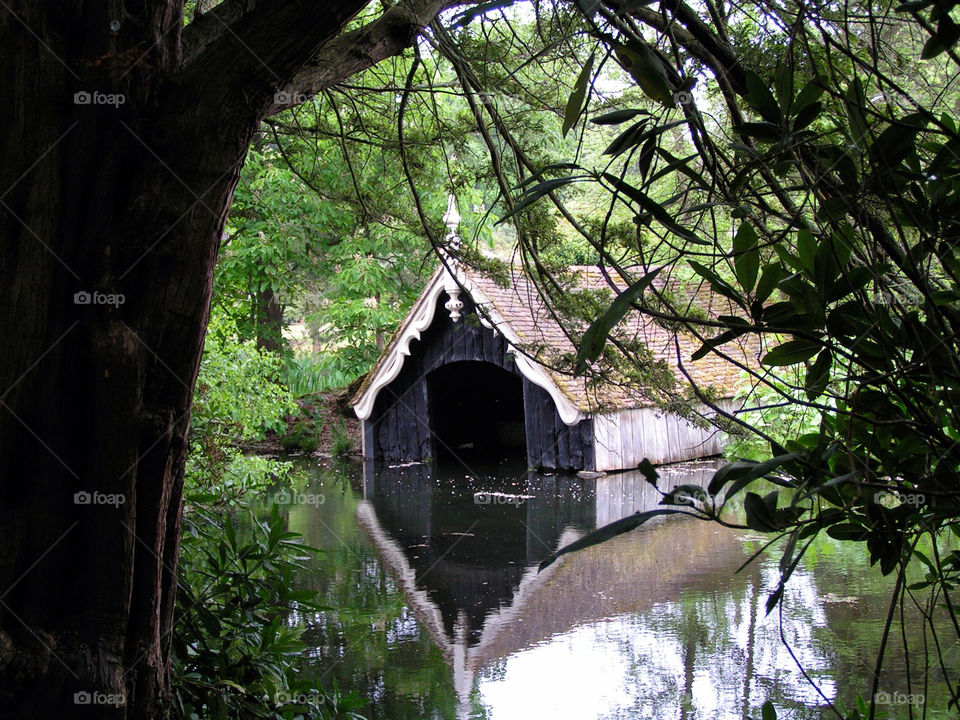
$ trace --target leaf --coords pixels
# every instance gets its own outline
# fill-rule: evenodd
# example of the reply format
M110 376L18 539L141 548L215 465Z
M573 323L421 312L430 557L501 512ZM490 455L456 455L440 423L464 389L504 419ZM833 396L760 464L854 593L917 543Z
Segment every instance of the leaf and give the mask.
M692 243L703 245L709 244L709 242L698 238L685 228L678 224L662 206L651 199L643 192L614 175L604 172L602 177L612 184L619 191L626 195L640 206L645 211L649 213L664 227L680 237Z
M823 109L823 103L814 101L798 112L793 124L793 130L795 133L807 127L819 116Z
M848 86L844 99L845 106L852 139L858 145L867 133L867 124L863 112L865 99L862 85L859 78L855 78Z
M684 510L658 509L644 512L639 512L616 521L591 532L572 543L562 548L541 562L538 568L538 572L543 570L557 560L560 556L602 543L612 538L635 529L654 517L675 514L689 514Z
M772 702L767 700L762 707L762 720L777 720L777 714Z
M718 293L736 302L742 307L744 305L742 296L732 287L718 276L715 272L695 261L689 260L688 263L695 272L709 282L713 291Z
M825 348L821 351L813 365L808 369L805 380L804 389L808 400L812 401L819 397L824 391L829 381L832 361L832 355L830 350Z
M520 189L540 179L547 172L558 170L571 170L582 169L576 163L566 162L548 164L541 168L531 175L526 178L512 189L516 190Z
M562 136L565 137L570 129L576 122L583 108L586 96L588 85L591 77L595 56L592 53L581 71L574 85L574 89L569 98L564 113L564 118L562 128Z
M747 99L750 104L761 116L766 121L778 125L782 119L779 105L765 82L754 72L748 70L746 76Z
M843 540L861 541L866 540L869 531L861 525L850 523L830 526L827 530L827 535L834 539Z
M764 267L760 275L759 281L756 287L755 297L758 302L763 303L768 299L777 285L787 274L779 264L773 263Z
M691 356L691 361L696 361L707 355L712 349L737 338L749 332L751 328L744 328L742 329L730 329L714 337L709 339L696 351Z
M645 480L655 488L657 487L657 481L659 478L659 474L652 463L647 458L643 458L638 466L639 471L643 474Z
M620 135L611 142L603 152L604 155L608 155L617 156L626 150L642 141L638 136L642 133L643 129L649 121L649 118L645 117L620 134Z
M797 255L803 268L812 274L814 265L814 259L817 249L817 243L812 233L808 229L804 228L799 230L797 238Z
M761 359L761 364L772 366L786 366L796 364L810 358L823 348L822 343L817 341L801 340L795 339L784 343L770 351Z
M580 376L586 369L587 363L595 361L600 354L612 329L630 309L633 303L650 285L664 267L658 267L649 273L618 295L611 305L598 319L593 322L584 334L578 349L575 365L575 374Z
M823 88L814 82L810 82L801 89L794 101L792 109L796 112L798 117L801 112L820 98L824 92Z
M760 260L759 246L757 233L749 222L743 222L739 228L733 241L734 261L735 273L739 282L745 293L751 293L756 282Z
M614 125L622 123L640 114L649 114L648 111L637 109L624 109L610 112L593 118L589 121L598 125Z
M921 59L930 59L940 54L955 45L960 37L960 26L953 22L948 15L944 15L941 20L935 33L926 43L921 53Z
M768 506L764 501L757 493L749 492L744 499L744 506L746 518L746 525L751 529L761 532L772 532L779 529L774 516L769 510Z
M639 153L638 168L642 178L646 180L648 172L654 156L657 142L657 138L655 135L649 137L644 144Z
M701 487L697 485L687 484L682 484L671 489L660 501L660 505L670 504L677 505L694 506L693 500L697 500L703 503L707 503L709 499L705 490Z
M744 481L748 483L754 480L767 475L780 466L798 458L798 453L783 453L762 462L742 461L731 463L721 468L715 473L708 486L708 492L713 495L717 495L727 482L734 481ZM735 492L732 487L727 494L728 498L734 496Z
M781 62L777 69L775 81L776 97L777 101L787 114L793 99L793 95L794 77L792 64L788 62Z
M569 176L571 177L557 178L544 181L526 191L517 204L495 223L497 225L504 222L552 191L571 183L583 180L585 176Z
M668 130L688 122L687 118L656 125L647 130L643 130L650 118L645 117L614 140L606 149L603 154L611 154L615 157L630 148L642 143L650 138L663 134ZM665 152L661 147L661 153Z
M658 180L675 171L680 171L695 180L702 187L706 187L706 183L702 177L690 168L687 164L690 160L697 158L699 154L693 154L683 158L676 158L661 149L661 155L669 160L668 164L657 171L657 173L650 178L649 182L651 185Z
M901 162L916 151L916 142L918 134L925 124L927 118L914 116L907 116L898 123L890 126L883 130L868 150L870 157L887 168L893 168L899 166Z
M783 131L778 124L767 122L746 122L735 126L735 130L740 134L764 140L775 141L780 140L783 135Z
M629 39L627 45L618 43L613 46L620 63L636 81L643 92L649 97L669 107L674 107L673 91L668 81L667 70L662 59L645 42Z

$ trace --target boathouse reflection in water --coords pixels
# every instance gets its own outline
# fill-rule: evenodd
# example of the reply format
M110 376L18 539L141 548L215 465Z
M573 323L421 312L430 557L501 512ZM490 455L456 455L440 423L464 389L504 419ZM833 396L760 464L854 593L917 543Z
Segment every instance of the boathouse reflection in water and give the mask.
M541 559L593 529L633 513L657 508L661 496L637 470L588 480L572 475L540 475L518 467L513 475L501 465L489 472L466 473L462 465L446 467L431 463L392 467L368 463L363 470L363 500L358 507L358 518L388 568L398 580L416 616L451 665L459 703L465 712L477 672L504 657L585 623L645 607L675 596L708 568L732 572L743 560L742 550L733 542L714 546L715 528L687 520L659 523L640 551L598 567L580 553L568 554L542 572L536 570ZM705 488L717 465L701 461L663 469L662 488L691 483Z

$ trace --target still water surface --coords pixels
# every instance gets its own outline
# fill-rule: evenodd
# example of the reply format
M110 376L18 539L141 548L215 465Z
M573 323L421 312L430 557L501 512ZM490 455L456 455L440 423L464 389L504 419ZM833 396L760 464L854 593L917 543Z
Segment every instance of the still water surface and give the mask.
M601 545L565 556L541 573L536 570L541 559L585 532L636 511L655 507L660 496L636 473L591 480L534 474L503 464L491 472L421 465L403 468L321 464L301 458L294 474L293 502L284 506L290 529L302 533L307 543L324 550L298 581L319 592L328 612L294 614L312 651L303 671L371 699L363 713L378 720L555 718L559 720L759 717L762 703L772 699L783 718L835 717L827 702L852 706L857 695L867 696L889 598L889 582L860 555L860 549L825 539L815 544L792 579L783 613L765 614L765 601L779 578L776 552L736 572L766 538L688 519L665 519ZM707 482L715 465L699 462L671 469L660 486ZM893 649L880 689L907 694L902 649ZM946 717L944 700L928 687L926 717ZM906 632L920 640L918 625L908 616ZM893 717L908 717L907 707L887 706ZM942 676L930 673L933 687Z

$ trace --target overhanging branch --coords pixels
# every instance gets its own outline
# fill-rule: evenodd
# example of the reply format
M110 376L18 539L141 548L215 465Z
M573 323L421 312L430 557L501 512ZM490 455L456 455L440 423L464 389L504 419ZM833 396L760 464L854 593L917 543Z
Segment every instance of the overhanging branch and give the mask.
M304 65L278 96L279 101L272 104L266 114L272 115L301 103L308 97L337 84L389 57L398 55L415 43L418 36L444 9L462 4L464 0L408 0L392 7L376 20L358 29L342 35L326 45Z

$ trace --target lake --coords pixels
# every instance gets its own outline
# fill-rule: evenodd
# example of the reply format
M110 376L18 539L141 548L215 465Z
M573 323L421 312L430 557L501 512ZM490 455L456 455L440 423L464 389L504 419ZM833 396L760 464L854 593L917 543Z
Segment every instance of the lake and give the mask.
M537 565L559 547L608 522L656 506L660 495L636 472L595 479L529 473L520 465L375 467L298 458L290 486L278 492L290 530L301 533L308 544L323 550L297 581L319 592L325 612L293 612L289 621L303 626L309 649L303 672L370 699L363 711L372 720L466 719L759 718L761 704L772 699L782 718L836 717L829 705L852 708L857 695L868 696L893 580L869 565L861 546L820 538L814 543L789 584L782 612L765 613L766 599L780 578L776 551L738 570L768 537L686 518L664 518L601 545L564 556L540 573ZM940 669L928 669L926 689L915 684L924 675L920 621L908 613L904 622L912 654L903 654L899 624L895 624L880 685L890 717L908 717L910 709L929 718L948 717ZM717 464L703 461L662 470L661 487L707 482ZM957 647L944 648L949 668L957 668ZM906 685L906 662L911 662L915 685Z

